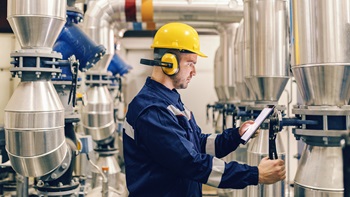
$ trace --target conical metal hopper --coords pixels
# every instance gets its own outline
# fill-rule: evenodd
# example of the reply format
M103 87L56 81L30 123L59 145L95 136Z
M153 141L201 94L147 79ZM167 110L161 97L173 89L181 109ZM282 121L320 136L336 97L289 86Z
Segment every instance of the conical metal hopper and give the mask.
M245 78L246 82L256 96L256 100L259 101L272 101L277 102L279 99L290 77L265 76L250 76L252 77L247 77Z
M66 0L21 0L8 0L8 15L7 19L9 22L12 29L17 37L22 49L39 48L47 48L51 49L60 33L62 28L65 24L66 12Z

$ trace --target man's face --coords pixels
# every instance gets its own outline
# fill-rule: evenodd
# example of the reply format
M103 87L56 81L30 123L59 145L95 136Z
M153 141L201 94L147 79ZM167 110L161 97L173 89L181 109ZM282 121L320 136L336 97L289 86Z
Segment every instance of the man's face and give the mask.
M197 62L197 54L191 53L182 53L179 58L179 69L178 73L173 76L171 76L172 81L173 79L173 84L176 90L177 89L183 89L187 88L190 81L192 77L196 75L196 72L195 65Z

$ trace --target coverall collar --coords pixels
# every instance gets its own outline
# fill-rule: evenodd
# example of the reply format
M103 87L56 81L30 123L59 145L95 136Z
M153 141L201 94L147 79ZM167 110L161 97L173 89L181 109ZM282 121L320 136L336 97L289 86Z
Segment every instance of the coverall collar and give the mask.
M146 81L146 85L151 88L154 89L165 96L166 97L171 101L174 103L176 103L181 102L180 95L175 88L171 90L162 84L152 79L150 78L152 77L148 77Z

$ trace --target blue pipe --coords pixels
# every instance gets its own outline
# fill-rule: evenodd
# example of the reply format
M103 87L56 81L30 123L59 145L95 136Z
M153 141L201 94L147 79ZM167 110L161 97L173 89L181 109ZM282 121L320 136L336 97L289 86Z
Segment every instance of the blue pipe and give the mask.
M112 72L113 76L117 74L120 74L118 75L122 76L127 73L128 73L130 69L132 69L133 68L129 65L116 54L115 53L107 69L108 71Z
M75 55L76 59L79 60L80 65L79 70L83 71L92 67L95 63L99 61L106 52L106 48L102 45L98 45L92 40L79 28L77 24L82 18L82 14L77 12L67 11L67 21L58 38L53 48L53 50L61 53L64 60L67 60L70 56ZM62 67L62 72L66 76L62 75L62 80L67 80L71 79L72 74L69 67Z
M282 118L281 125L282 126L299 126L303 124L312 125L317 125L318 123L317 121L311 120L301 120L297 118Z

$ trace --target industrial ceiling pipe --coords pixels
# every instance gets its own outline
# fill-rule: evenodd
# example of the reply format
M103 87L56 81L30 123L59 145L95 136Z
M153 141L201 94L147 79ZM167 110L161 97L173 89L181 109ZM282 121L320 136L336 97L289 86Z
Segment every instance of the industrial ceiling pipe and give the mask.
M243 15L243 6L239 5L239 1L225 0L209 1L185 1L175 1L157 0L153 1L119 0L99 0L95 1L90 1L87 12L85 14L84 28L88 35L99 44L103 44L107 49L107 54L97 67L101 70L106 70L114 52L114 38L113 27L116 23L133 22L146 22L149 29L155 29L154 23L174 21L200 21L224 23L228 23L239 22Z

